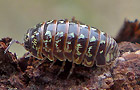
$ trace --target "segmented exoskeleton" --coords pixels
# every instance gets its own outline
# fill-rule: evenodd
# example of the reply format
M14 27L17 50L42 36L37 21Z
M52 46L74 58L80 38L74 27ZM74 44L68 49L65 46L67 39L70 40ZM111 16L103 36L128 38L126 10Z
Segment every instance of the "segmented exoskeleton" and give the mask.
M13 40L9 46L5 51L5 52L8 50L12 43L17 42L15 43L22 44L25 48L26 50L30 52L33 56L41 60L43 60L43 55L49 59L51 61L53 61L53 64L58 58L58 60L63 61L63 63L59 73L62 72L65 65L65 61L67 60L70 62L72 62L72 67L70 71L70 73L68 77L70 76L73 70L75 64L82 64L87 67L91 67L95 64L97 65L95 66L100 66L109 64L112 61L117 57L119 53L118 46L115 40L105 33L100 31L97 29L93 27L89 27L88 25L81 24L81 23L75 20L69 21L66 19L64 20L53 20L41 23L36 25L36 27L32 28L29 29L26 34L24 38L24 43L21 43L15 40Z

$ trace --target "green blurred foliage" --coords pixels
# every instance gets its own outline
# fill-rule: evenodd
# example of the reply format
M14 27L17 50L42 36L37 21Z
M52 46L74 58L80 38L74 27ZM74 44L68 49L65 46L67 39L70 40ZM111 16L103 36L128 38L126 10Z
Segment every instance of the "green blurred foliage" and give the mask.
M28 28L32 27L38 23L49 20L54 19L66 19L64 18L71 19L74 15L78 21L79 20L84 23L97 28L107 33L112 36L115 36L121 27L124 21L124 19L129 19L131 20L140 19L140 4L139 6L140 1L138 0L1 0L0 3L0 37L11 37L22 42L23 41L23 37L26 32ZM16 47L16 51L14 48L14 52L17 52L19 56L20 55L24 54L24 49L19 46L16 46ZM15 46L11 46L14 47L15 47Z

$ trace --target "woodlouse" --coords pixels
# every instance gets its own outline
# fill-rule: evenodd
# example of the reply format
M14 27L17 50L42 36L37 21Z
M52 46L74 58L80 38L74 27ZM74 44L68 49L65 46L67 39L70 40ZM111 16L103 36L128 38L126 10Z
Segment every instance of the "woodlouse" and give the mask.
M30 28L27 32L24 38L24 43L21 43L16 40L11 41L10 45L8 47L5 51L6 52L10 47L13 43L17 43L23 45L27 51L37 58L43 60L43 55L53 62L54 64L57 59L58 59L61 61L63 61L62 66L58 74L58 75L63 71L65 64L66 59L70 62L72 62L72 67L68 76L68 78L71 74L76 63L77 64L82 64L87 67L91 67L95 64L97 65L95 66L100 66L108 64L112 61L117 57L119 53L118 46L115 40L105 33L100 31L97 29L93 27L89 27L88 25L81 24L81 23L73 19L72 21L68 21L67 19L64 20L52 20L38 24L33 28Z

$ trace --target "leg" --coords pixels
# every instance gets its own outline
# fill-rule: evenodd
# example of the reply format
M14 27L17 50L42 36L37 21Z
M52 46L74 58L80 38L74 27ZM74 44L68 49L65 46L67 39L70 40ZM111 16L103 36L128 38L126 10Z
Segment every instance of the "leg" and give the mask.
M28 52L24 54L23 57L25 58L29 56L31 56L30 52Z
M37 68L41 66L46 60L47 57L44 57L43 60L39 60L35 61L38 63L35 65L35 68Z
M63 73L65 64L66 61L63 61L62 65L59 72L58 72L57 76L59 76L62 71Z
M50 68L53 66L57 59L55 57L54 60L50 66Z
M14 40L12 40L9 45L4 52L5 54L7 52L13 43L16 43L21 45L24 46L24 44L19 42L20 41Z
M33 62L35 61L35 57L31 56L29 57L28 66L31 66L35 64Z
M69 75L68 74L67 78L68 80L71 75L75 66L75 65L72 61L72 66L70 70Z

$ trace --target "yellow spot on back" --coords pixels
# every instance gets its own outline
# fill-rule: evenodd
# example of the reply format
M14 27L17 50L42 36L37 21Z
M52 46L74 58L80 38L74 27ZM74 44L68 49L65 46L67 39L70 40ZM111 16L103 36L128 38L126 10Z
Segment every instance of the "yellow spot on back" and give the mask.
M61 40L57 40L54 42L58 43L62 40L60 39Z
M103 49L102 51L101 49L100 54L103 53Z
M67 44L71 44L71 42L67 42Z
M29 33L27 33L28 38L29 37Z
M53 22L53 20L49 21L47 21L47 24L49 24Z
M36 34L38 32L36 31L33 33Z
M92 63L92 61L88 62L89 61L86 61L87 65L91 65Z
M92 27L91 30L96 31L96 29Z
M35 45L37 44L37 39L33 39L32 43Z
M93 35L92 38L91 37L90 42L95 42L96 40L96 39Z
M84 35L82 34L78 37L79 39L84 38Z
M63 34L65 33L61 32L57 32L56 36L57 35L60 35L58 36L63 37Z
M65 22L62 20L58 22L63 23Z
M105 41L103 40L101 40L100 43L105 44Z
M73 33L68 34L74 38L74 33Z
M36 33L36 36L40 34L38 33L40 32Z
M60 40L56 40L55 43L56 48L59 49L58 44L61 40L60 38Z
M50 36L48 37L52 38L51 32L50 31L46 31L45 35Z
M75 60L77 63L79 59L79 57L76 59Z
M80 25L81 27L79 28L84 28L88 26L84 25Z
M81 45L82 44L77 44L77 47L80 47Z
M106 61L109 62L110 61L110 57L109 52L106 56Z
M32 35L31 38L34 38L36 36Z
M81 54L78 50L76 54L78 55L82 55Z

